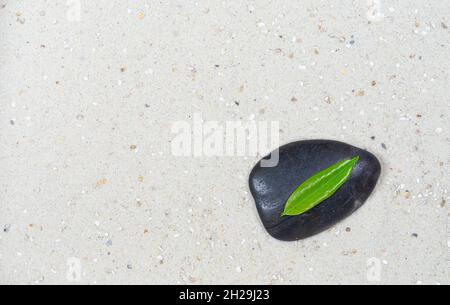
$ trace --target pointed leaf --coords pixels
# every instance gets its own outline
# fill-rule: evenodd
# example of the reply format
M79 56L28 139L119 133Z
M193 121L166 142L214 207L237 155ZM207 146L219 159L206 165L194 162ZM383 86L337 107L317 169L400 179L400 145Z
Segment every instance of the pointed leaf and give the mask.
M349 160L344 160L316 174L308 179L297 188L290 197L287 202L282 216L295 216L303 214L315 207L335 194L340 187L342 187L349 178L354 168L359 160L359 156Z

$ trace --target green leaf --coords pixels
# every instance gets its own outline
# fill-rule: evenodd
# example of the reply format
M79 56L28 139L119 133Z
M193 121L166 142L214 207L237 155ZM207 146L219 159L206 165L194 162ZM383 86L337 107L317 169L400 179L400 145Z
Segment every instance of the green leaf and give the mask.
M358 156L352 159L342 161L316 174L308 179L297 188L290 197L287 202L283 214L280 216L295 216L303 214L312 209L335 194L345 183L349 178L360 157Z

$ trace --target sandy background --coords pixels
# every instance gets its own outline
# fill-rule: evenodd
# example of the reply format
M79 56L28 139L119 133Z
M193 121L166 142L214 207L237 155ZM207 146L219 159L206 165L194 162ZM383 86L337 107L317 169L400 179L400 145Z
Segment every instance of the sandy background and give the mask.
M128 1L110 0L88 1L0 0L0 284L105 284L146 283L165 284L296 284L339 283L364 284L450 284L449 207L450 143L449 139L450 1L342 1L331 5L331 1ZM261 225L247 187L247 177L257 158L181 158L171 155L172 123L181 120L189 121L194 113L201 113L205 120L235 120L280 121L282 144L301 139L325 138L344 141L374 152L383 163L383 175L375 193L361 210L328 232L298 243L283 243L270 238ZM380 14L373 11L379 4Z

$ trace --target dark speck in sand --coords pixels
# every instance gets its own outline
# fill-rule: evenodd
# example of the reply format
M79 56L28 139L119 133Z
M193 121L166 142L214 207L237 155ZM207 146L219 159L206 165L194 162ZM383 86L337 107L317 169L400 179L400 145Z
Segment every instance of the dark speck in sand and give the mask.
M418 238L418 234L417 233L414 233L413 232L412 237L417 238Z
M387 148L386 144L382 143L381 146L384 150L387 150Z
M7 224L6 224L3 229L4 234L5 233L8 233L10 231L11 225Z

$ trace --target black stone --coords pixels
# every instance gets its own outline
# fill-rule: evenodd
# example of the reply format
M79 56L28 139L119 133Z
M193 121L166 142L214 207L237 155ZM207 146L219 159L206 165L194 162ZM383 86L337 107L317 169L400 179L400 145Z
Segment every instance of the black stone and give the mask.
M381 172L381 165L377 158L372 154L366 151L341 142L322 140L312 140L292 143L279 148L279 164L275 167L261 167L261 160L250 173L250 189L255 201L262 223L270 235L277 239L284 241L294 241L304 239L325 231L357 210L363 205L375 188ZM299 216L281 218L286 202L299 185L318 172L327 168L343 160L350 159L359 155L360 160L353 171L348 181L331 197L311 210Z

